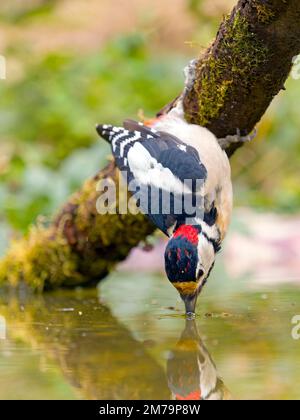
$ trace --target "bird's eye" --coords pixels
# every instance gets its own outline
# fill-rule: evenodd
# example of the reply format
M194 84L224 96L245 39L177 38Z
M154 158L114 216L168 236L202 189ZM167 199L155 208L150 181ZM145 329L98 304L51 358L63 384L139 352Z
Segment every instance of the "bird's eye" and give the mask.
M204 271L201 269L199 269L197 278L198 280L204 275Z

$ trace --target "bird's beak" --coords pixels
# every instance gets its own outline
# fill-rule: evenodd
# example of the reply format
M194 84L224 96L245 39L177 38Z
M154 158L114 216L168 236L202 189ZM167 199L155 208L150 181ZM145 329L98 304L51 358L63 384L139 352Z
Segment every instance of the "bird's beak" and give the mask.
M180 295L185 305L186 313L187 317L190 318L194 318L195 316L195 310L198 294L199 296L199 291L200 291L197 283L192 281L190 282L177 282L172 284L176 288Z
M193 319L195 316L195 312L196 304L198 296L198 293L193 293L195 294L184 294L186 295L181 294L181 297L185 305L185 309L187 317Z

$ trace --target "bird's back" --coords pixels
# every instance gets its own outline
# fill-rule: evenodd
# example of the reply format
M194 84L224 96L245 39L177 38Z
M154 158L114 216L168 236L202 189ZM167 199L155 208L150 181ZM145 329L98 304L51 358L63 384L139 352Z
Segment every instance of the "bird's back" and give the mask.
M180 139L184 139L184 142L197 150L201 161L206 169L207 173L203 192L205 201L206 212L215 205L217 212L217 223L221 234L221 238L224 238L230 222L232 211L232 193L231 170L229 160L226 154L219 145L217 139L212 132L205 128L197 125L187 123L181 118L177 118L171 115L164 118L160 119L154 127L158 130L164 130L169 132L170 134L175 135Z
M218 144L214 135L205 128L187 123L182 119L166 116L159 119L155 126L151 128L131 120L125 121L124 127L115 127L108 125L98 125L97 132L110 143L117 165L121 171L127 171L129 182L135 180L140 184L148 186L163 200L163 192L170 193L170 203L173 208L163 214L161 209L165 203L160 203L158 212L153 211L148 207L143 209L154 223L166 234L178 223L185 223L187 218L191 221L193 217L203 218L210 224L215 224L215 215L222 239L225 235L230 219L232 207L232 193L230 167L227 157ZM184 203L178 203L184 199L193 203L197 202L197 209L195 213L187 215L184 211L180 214L176 214L173 206L180 204L184 210ZM147 191L147 199L149 204L150 195ZM190 181L190 189L185 187L188 183ZM201 195L202 201L196 200Z

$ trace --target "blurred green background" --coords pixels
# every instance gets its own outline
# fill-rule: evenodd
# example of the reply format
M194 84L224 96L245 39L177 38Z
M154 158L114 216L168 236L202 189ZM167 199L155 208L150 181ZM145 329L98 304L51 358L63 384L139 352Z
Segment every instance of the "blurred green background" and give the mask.
M121 123L125 117L137 118L142 114L151 117L181 91L183 80L182 69L189 59L198 55L214 36L222 15L230 10L233 2L226 0L178 0L174 1L126 0L113 2L106 0L86 2L82 0L69 1L29 0L23 2L2 0L0 7L0 53L7 59L7 79L0 81L0 222L2 250L9 227L22 232L40 215L50 216L71 192L80 186L83 180L103 166L109 150L96 136L94 128L96 122ZM299 164L300 143L299 138L300 127L298 99L300 94L300 81L288 80L287 91L277 97L259 127L259 134L255 141L238 152L232 161L235 187L235 206L248 206L280 212L297 212L300 203Z

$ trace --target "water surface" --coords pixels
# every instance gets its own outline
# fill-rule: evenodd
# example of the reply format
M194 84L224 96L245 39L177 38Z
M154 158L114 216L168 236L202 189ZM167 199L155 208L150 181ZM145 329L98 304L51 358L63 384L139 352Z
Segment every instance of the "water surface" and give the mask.
M196 322L187 322L182 314L183 308L177 297L177 293L162 276L128 273L116 273L97 290L58 291L40 296L29 295L23 291L19 293L2 293L0 300L0 398L69 399L187 399L193 398L218 399L251 399L300 398L300 341L292 338L292 318L300 312L300 299L299 288L285 286L260 289L251 287L251 282L245 282L222 288L222 280L208 286L199 301Z

